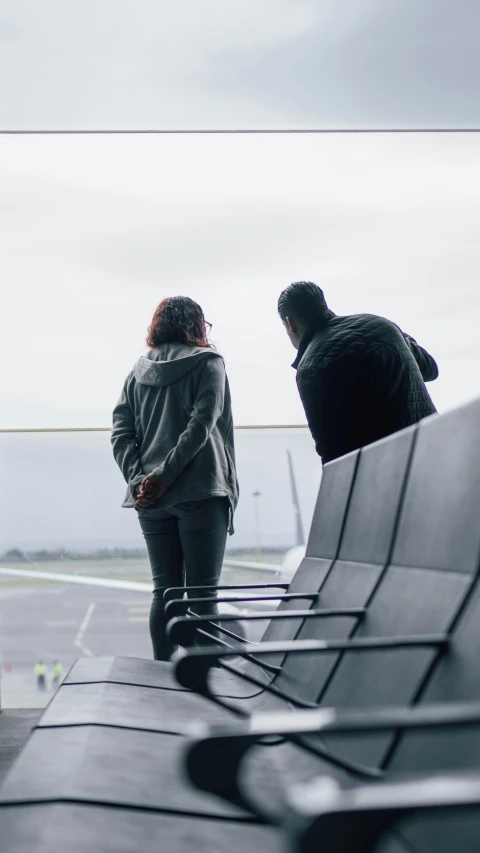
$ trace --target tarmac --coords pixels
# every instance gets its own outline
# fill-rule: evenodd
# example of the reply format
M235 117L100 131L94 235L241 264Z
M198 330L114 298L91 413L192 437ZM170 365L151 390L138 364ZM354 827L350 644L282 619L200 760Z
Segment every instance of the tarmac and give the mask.
M1 709L40 709L46 706L54 692L51 677L54 660L62 662L64 676L78 657L107 656L129 656L152 660L152 653L148 627L151 593L137 592L79 585L22 579L0 579L0 653L1 657L0 704ZM45 691L38 690L34 673L34 665L42 659L48 668L47 687ZM249 624L249 639L255 641L261 637L266 623L259 621ZM221 582L248 582L244 572L239 576L227 571Z
M126 592L121 590L77 586L44 582L0 581L0 652L2 659L0 690L1 708L37 709L45 706L53 694L51 675L54 660L62 662L64 676L78 657L122 655L152 659L152 655L148 627L148 618L151 594ZM46 691L38 691L33 667L41 659L46 663L49 671ZM12 670L6 671L5 664L10 664Z
M41 714L41 710L23 710L3 710L0 714L0 784L19 753L26 742L32 729L37 722Z

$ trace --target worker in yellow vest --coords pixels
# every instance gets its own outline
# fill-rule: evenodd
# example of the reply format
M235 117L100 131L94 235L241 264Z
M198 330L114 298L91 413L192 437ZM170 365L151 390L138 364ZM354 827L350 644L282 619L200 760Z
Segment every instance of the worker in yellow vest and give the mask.
M46 681L48 672L47 667L44 662L40 660L35 666L34 671L37 682L37 688L42 691L45 691L47 686Z
M52 685L53 689L57 689L62 679L63 670L62 665L59 661L55 661L54 663L52 677Z

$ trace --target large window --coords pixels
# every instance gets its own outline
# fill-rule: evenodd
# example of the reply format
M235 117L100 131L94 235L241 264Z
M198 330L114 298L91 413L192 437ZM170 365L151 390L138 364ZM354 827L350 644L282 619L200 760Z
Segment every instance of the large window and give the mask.
M82 432L6 433L0 434L0 462L2 470L0 568L0 642L2 707L38 707L48 700L52 690L38 691L33 668L40 658L52 669L55 659L67 667L79 656L115 654L151 658L148 621L151 592L151 572L135 511L121 508L125 487L112 458L108 431ZM235 533L228 541L222 579L224 583L271 582L289 580L302 555L318 489L321 467L307 429L237 429L236 446L242 497L235 521ZM261 620L249 629L260 633L265 625Z
M0 137L0 227L2 235L2 279L8 287L8 303L0 318L0 350L2 361L0 424L1 428L107 426L124 379L145 347L146 329L159 299L171 293L186 293L201 303L213 327L212 338L226 359L232 390L235 421L238 425L305 422L290 364L295 355L275 311L280 290L292 280L311 279L323 286L329 304L338 313L374 312L391 318L433 352L440 365L440 378L430 389L441 410L475 396L478 387L477 362L480 346L477 330L480 201L479 138L476 134L373 136L134 136Z
M2 281L9 296L0 315L0 454L2 478L0 501L0 666L3 706L40 706L50 694L37 692L34 663L61 661L65 669L78 655L148 655L149 568L134 512L120 509L124 487L108 446L111 413L127 374L145 349L146 331L156 305L165 296L184 293L199 301L213 326L212 341L224 355L232 391L241 496L234 537L228 542L223 581L290 578L303 552L320 479L320 468L296 389L292 348L275 310L279 292L293 280L313 280L323 287L330 307L338 314L371 313L388 316L434 354L441 372L430 393L441 411L478 395L478 272L480 268L480 140L478 111L480 6L470 0L174 0L87 0L75 4L57 0L4 0L0 12L0 218Z

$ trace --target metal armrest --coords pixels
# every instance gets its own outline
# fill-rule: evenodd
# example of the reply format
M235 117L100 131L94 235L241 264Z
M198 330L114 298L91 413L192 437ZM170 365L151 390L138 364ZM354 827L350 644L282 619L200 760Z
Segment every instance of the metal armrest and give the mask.
M222 623L244 621L265 620L306 619L317 618L350 617L361 619L366 615L366 608L344 608L342 609L295 610L277 610L244 614L226 614L218 617L200 616L194 615L174 618L167 624L167 632L172 642L179 645L188 645L192 643L198 628L208 625L214 629L216 620Z
M287 795L287 808L283 823L291 842L289 849L304 853L346 853L372 853L385 832L400 819L414 814L459 809L478 809L480 805L480 776L478 772L464 773L441 773L426 777L424 776L353 787L343 790L332 780L324 777L305 785L295 786Z
M314 653L323 654L331 652L360 652L370 650L392 650L413 647L423 647L446 648L448 644L448 637L442 634L378 638L356 638L344 640L323 641L319 640L296 640L288 642L264 642L224 647L213 646L200 649L178 649L172 657L177 681L182 685L197 692L209 695L207 681L210 668L216 664L219 659L226 657L249 657L259 655L263 656L283 654L303 654Z
M193 591L209 589L214 590L219 590L270 589L288 589L290 583L282 583L273 583L257 584L259 583L232 585L218 585L196 586L184 586L168 588L164 591L164 598L165 602L178 598L183 593L189 591Z
M367 708L340 711L334 708L324 708L254 714L247 720L227 725L218 724L210 726L203 724L196 724L195 733L214 738L243 740L253 744L266 737L316 734L367 733L401 729L422 729L459 726L480 724L480 701L466 703L438 703L419 706L410 706Z
M186 759L189 776L196 786L203 790L219 795L242 807L251 808L251 804L246 802L238 782L241 763L250 749L266 738L278 736L293 740L302 747L301 735L344 733L363 733L402 729L418 729L436 727L450 727L480 724L480 703L445 703L413 707L387 707L339 711L334 708L266 713L254 715L250 718L227 725L219 724L209 726L203 723L196 723L191 730L196 739L189 746Z
M226 603L233 604L243 602L256 601L301 600L314 600L318 598L319 592L311 592L309 593L292 593L261 595L215 596L174 599L170 599L165 607L165 613L168 619L183 615L191 608L198 604L213 603L211 604Z

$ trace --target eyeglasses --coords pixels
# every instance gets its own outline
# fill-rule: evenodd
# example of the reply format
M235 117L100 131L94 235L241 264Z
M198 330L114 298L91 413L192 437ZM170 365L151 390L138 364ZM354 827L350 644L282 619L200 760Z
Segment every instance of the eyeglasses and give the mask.
M204 321L205 329L207 335L211 332L212 328L212 324L207 321Z

